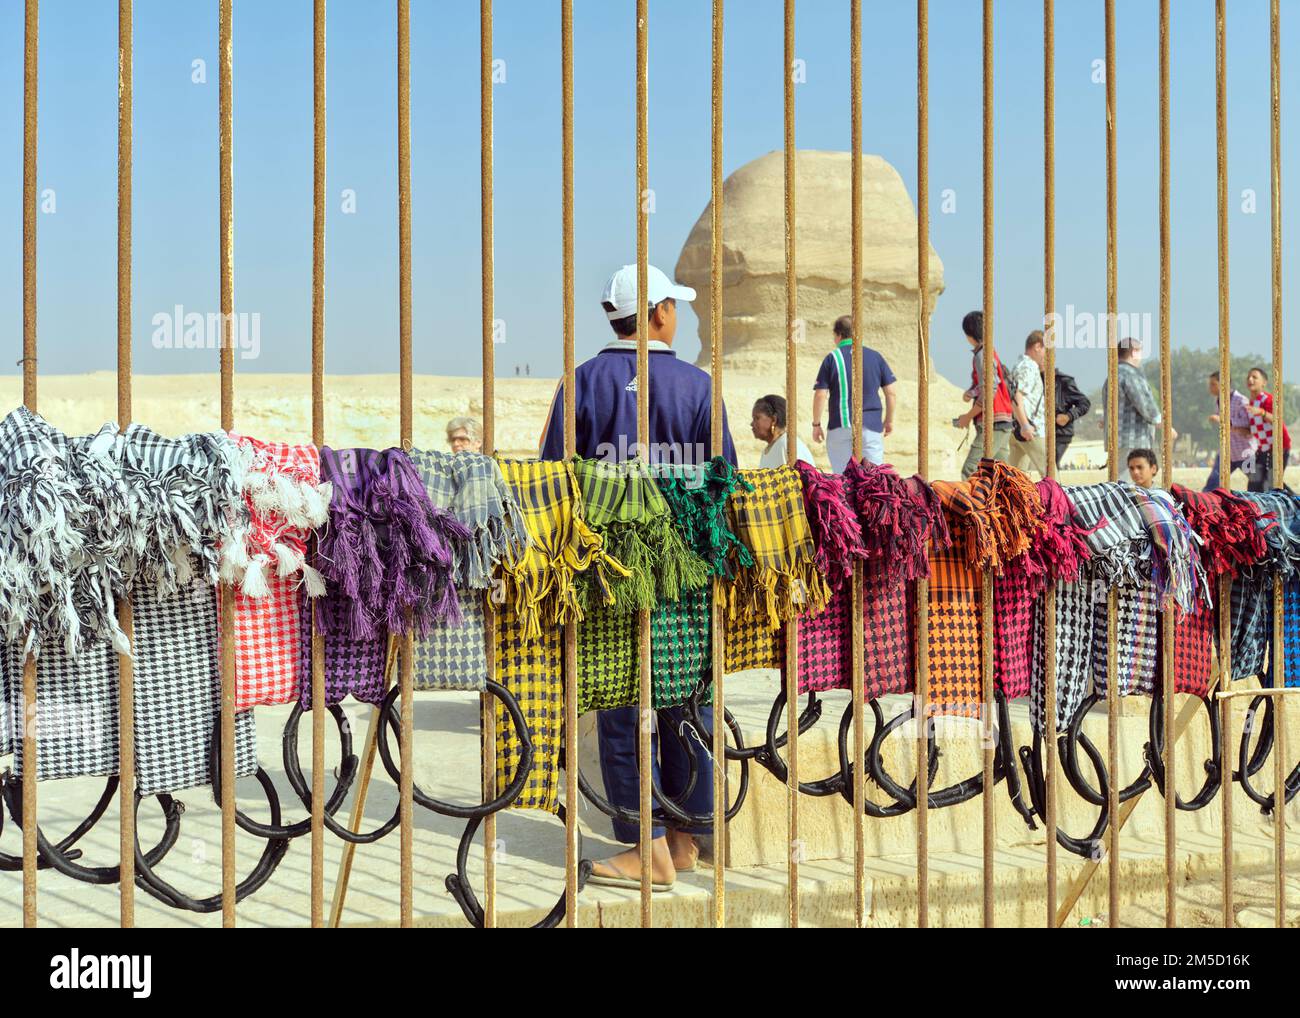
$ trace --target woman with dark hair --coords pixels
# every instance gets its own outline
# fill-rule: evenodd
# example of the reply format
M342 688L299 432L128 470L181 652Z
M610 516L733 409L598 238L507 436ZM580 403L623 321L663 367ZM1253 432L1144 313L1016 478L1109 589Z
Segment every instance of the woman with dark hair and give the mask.
M762 397L755 402L752 413L751 428L754 437L767 444L759 463L760 468L779 467L788 463L786 434L787 428L787 403L784 397L770 394ZM812 454L803 441L797 438L798 459L814 466Z

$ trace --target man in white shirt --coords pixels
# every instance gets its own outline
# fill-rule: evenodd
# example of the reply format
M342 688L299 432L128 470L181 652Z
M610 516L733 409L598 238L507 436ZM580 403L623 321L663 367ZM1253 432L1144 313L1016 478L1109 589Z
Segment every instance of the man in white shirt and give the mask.
M1046 407L1044 384L1042 372L1045 361L1045 341L1043 332L1035 329L1026 339L1024 352L1012 369L1011 382L1014 387L1013 406L1015 429L1011 438L1009 460L1011 465L1027 472L1032 468L1042 477L1047 477L1045 437L1046 431L1045 411Z
M777 395L766 395L757 400L752 411L751 430L756 438L767 443L759 464L760 468L778 467L787 464L787 403L784 397ZM797 439L797 459L814 466L812 454L802 439Z

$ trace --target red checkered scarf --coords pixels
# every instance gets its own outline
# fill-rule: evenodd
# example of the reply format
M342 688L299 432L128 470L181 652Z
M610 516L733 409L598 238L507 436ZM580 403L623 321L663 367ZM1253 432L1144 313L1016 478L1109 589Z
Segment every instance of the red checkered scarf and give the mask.
M1245 568L1253 565L1265 557L1268 548L1263 532L1257 524L1259 514L1255 504L1222 488L1199 493L1179 484L1174 484L1169 489L1187 521L1200 540L1200 555L1207 578L1213 580L1225 575L1235 578Z
M957 539L970 569L991 569L997 573L994 586L994 646L996 682L1008 697L1027 695L1031 686L1033 605L1047 578L1044 563L1032 552L1043 529L1044 509L1037 489L1024 473L998 461L983 460L975 474L965 484L936 483L946 505L960 521Z
M300 680L301 592L315 598L326 591L322 575L305 561L312 531L326 522L332 485L320 481L320 452L315 446L268 442L231 433L231 439L236 443L241 493L248 511L248 522L221 549L221 576L232 586L220 588L222 596L232 590L235 609L236 665L236 710L290 702L298 695Z
M1201 493L1175 483L1169 490L1200 542L1200 558L1208 580L1212 582L1225 575L1234 579L1265 556L1268 547L1263 532L1257 525L1258 511L1253 503L1222 488ZM1181 615L1175 622L1174 686L1176 691L1208 696L1211 676L1215 613L1208 600L1189 615Z

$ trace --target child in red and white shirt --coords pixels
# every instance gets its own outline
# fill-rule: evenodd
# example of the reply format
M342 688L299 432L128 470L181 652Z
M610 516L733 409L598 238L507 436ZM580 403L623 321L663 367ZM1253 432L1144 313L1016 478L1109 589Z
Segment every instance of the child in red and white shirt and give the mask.
M1247 408L1250 418L1251 437L1256 446L1253 469L1249 470L1250 480L1248 487L1250 491L1270 490L1273 486L1272 471L1273 449L1277 427L1281 428L1283 461L1284 468L1290 453L1291 442L1289 432L1284 423L1275 424L1273 395L1265 390L1268 380L1266 372L1260 368L1252 368L1247 375L1247 385L1250 395L1250 404Z

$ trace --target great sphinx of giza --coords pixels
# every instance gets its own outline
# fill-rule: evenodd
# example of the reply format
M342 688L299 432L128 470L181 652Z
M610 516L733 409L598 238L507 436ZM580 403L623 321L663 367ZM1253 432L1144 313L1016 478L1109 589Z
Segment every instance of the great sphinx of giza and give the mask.
M783 154L776 150L746 164L727 177L723 186L723 382L732 428L744 464L755 465L760 447L748 434L747 423L753 400L769 391L785 395L785 271ZM899 173L879 155L862 156L862 341L884 354L900 382L895 432L886 443L887 459L909 474L916 466L916 381L918 374L918 325L917 220L913 203ZM801 150L796 157L796 219L798 422L799 433L809 444L812 387L820 362L832 346L831 329L836 318L851 311L851 153ZM713 339L709 332L711 208L706 206L689 235L676 265L675 277L699 293L692 306L700 322L700 366L709 368ZM957 444L950 420L965 410L958 388L930 367L931 476L951 473L949 449ZM932 246L929 255L929 307L943 290L943 265ZM824 446L813 446L821 465L825 467Z

